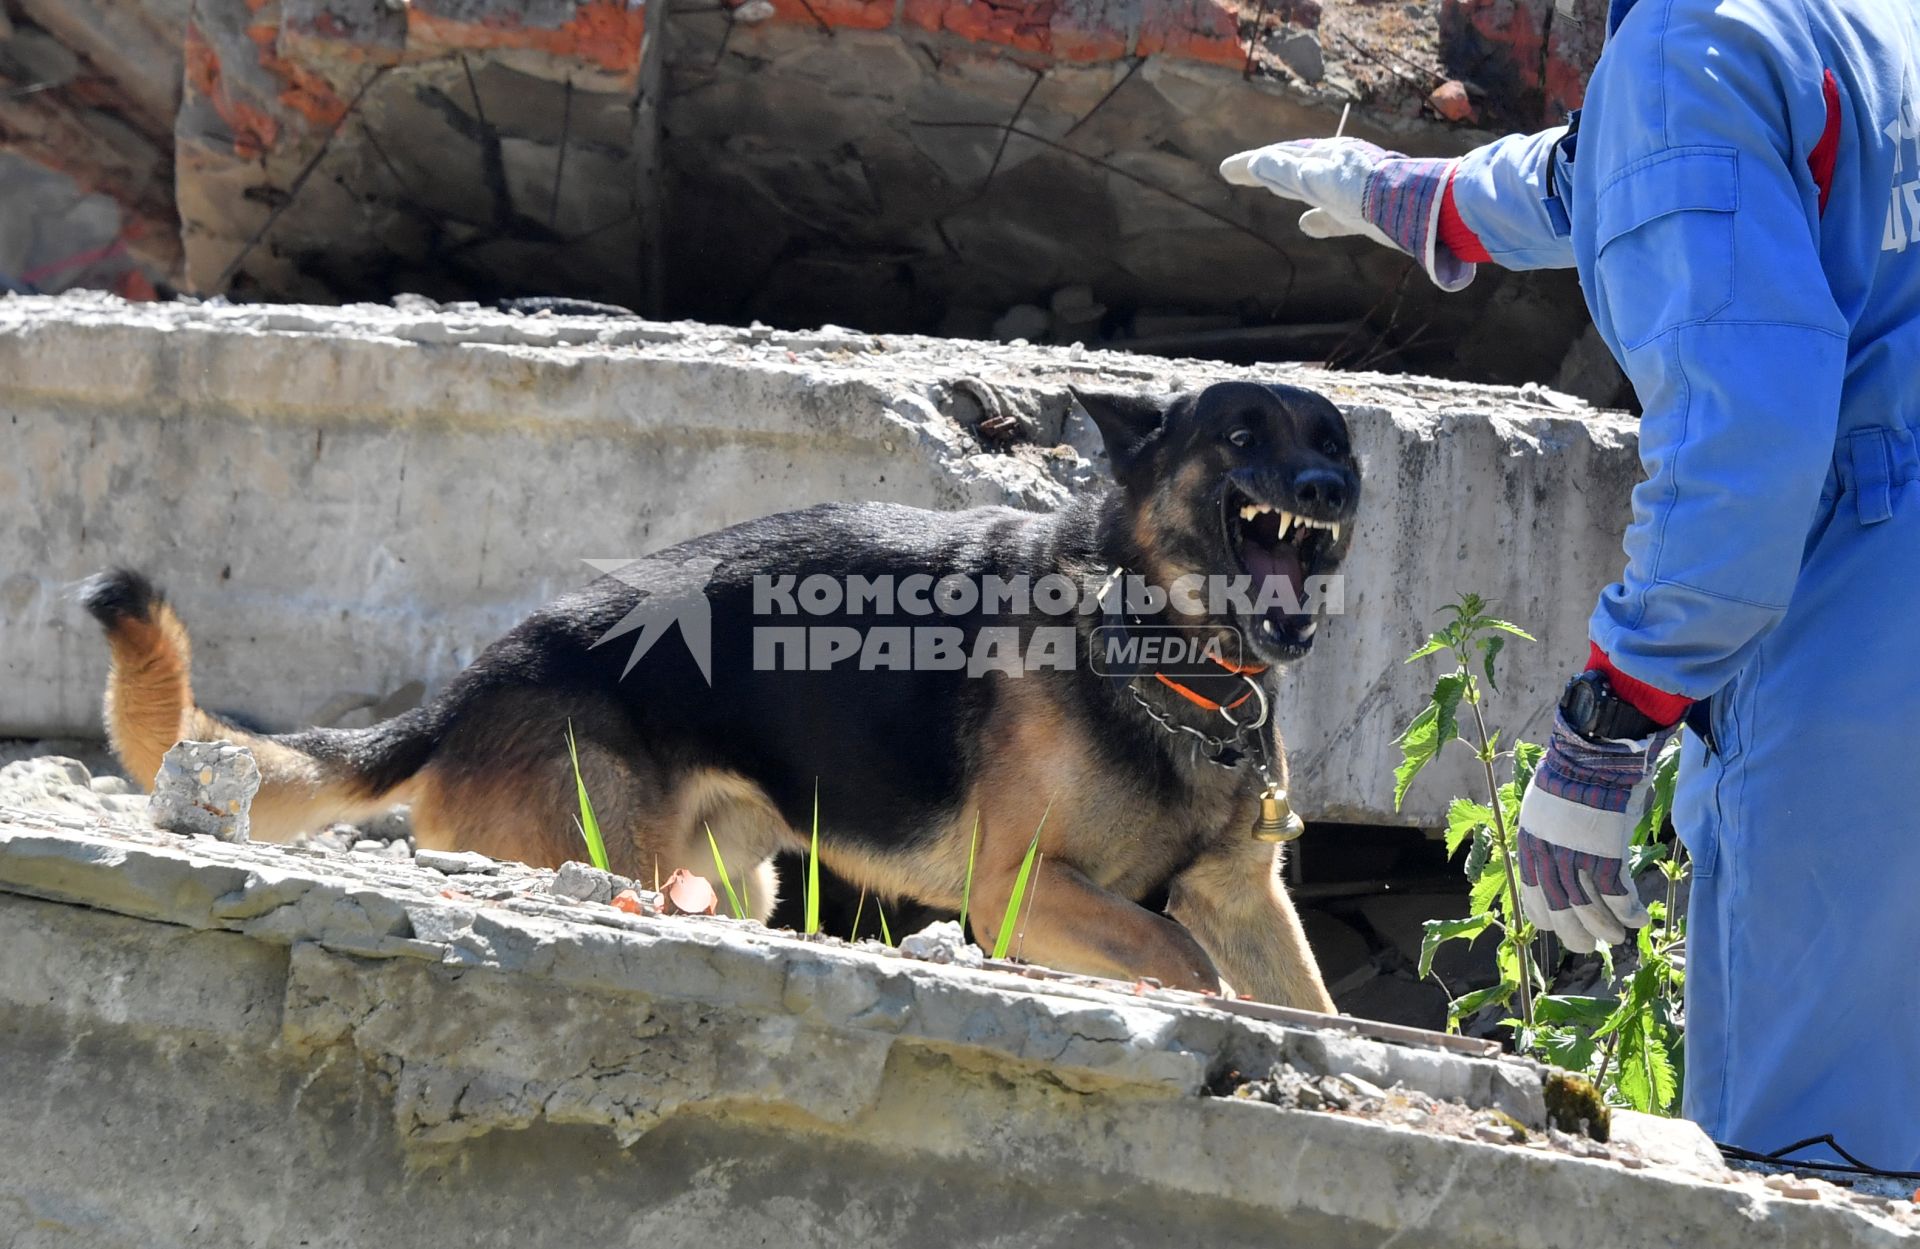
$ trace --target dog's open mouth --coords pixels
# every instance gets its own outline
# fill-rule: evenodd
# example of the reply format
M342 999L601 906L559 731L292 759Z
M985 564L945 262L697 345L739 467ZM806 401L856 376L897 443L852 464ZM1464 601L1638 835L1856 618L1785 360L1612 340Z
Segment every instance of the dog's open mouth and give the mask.
M1324 571L1341 536L1340 522L1312 519L1257 500L1230 482L1225 489L1225 522L1232 550L1251 579L1251 591L1258 614L1256 642L1286 653L1301 653L1311 645L1314 628L1313 613L1307 609L1306 577ZM1274 578L1284 582L1284 586L1273 584Z

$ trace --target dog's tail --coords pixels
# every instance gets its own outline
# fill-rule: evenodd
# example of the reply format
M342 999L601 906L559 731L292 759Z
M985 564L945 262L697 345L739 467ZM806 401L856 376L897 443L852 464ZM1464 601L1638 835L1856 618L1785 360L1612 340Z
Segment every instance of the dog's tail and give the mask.
M317 729L289 735L262 735L228 722L196 706L191 685L191 644L184 625L154 585L138 572L115 570L90 577L79 589L79 601L104 627L112 660L105 700L105 723L112 748L128 775L150 792L166 751L180 740L228 740L250 748L261 770L261 786L251 809L251 836L276 841L337 821L358 819L407 800L407 783L430 759L437 737L425 708L363 730Z

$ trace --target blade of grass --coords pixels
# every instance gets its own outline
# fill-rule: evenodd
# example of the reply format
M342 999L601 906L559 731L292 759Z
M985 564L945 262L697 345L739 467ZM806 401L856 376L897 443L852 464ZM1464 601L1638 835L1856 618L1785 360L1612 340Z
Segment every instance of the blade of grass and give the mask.
M1014 958L1019 961L1024 959L1024 932L1037 905L1037 901L1040 877L1036 874L1028 891L1025 915L1020 924L1019 933L1015 943ZM1042 850L1035 863L1035 873L1040 872L1044 867L1045 854Z
M849 941L858 941L860 924L864 909L864 905L867 891L863 886L859 895L854 917L849 932Z
M997 960L1005 959L1011 946L1022 903L1039 850L1040 839L1050 808L1050 802L1028 847L1017 875L996 937L992 956Z
M729 904L735 918L744 920L747 916L745 907L731 879L715 837L710 826L706 824L705 828L708 837L716 870L722 881Z
M976 811L976 817L971 836L962 903L959 915L959 922L963 940L971 940L968 924L971 888L973 881L980 823L980 815Z
M602 871L611 871L602 836L581 771L573 727L569 718L567 725L567 740L576 788L579 811L578 825L584 839L592 865Z
M876 909L881 931L883 943L891 948L894 944L881 899L876 894Z
M814 799L810 848L804 905L805 915L804 934L815 935L820 931L819 909L820 893L819 870L819 801L818 784L816 780Z

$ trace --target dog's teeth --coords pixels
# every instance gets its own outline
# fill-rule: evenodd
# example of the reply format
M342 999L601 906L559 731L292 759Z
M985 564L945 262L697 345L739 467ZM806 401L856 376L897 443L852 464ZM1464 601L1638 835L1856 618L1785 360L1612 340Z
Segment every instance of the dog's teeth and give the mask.
M1336 523L1329 526L1332 536L1332 540L1336 543L1339 541L1341 533L1341 526Z
M1259 514L1260 510L1257 506L1249 505L1244 507L1240 511L1240 516L1243 522L1250 522Z
M1286 537L1297 518L1290 513L1283 510L1280 514L1280 522L1278 532L1280 538Z

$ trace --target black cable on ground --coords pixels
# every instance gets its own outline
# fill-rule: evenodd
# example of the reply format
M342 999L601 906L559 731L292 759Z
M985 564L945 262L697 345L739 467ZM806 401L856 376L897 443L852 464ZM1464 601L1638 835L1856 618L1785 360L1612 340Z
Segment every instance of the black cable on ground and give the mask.
M1733 1160L1791 1167L1800 1170L1814 1170L1906 1181L1920 1181L1920 1172L1887 1170L1871 1166L1842 1147L1831 1134L1827 1133L1796 1142L1770 1153L1762 1153L1717 1142L1713 1143L1725 1157ZM1831 1163L1791 1159L1789 1155L1817 1145L1827 1146L1844 1159L1846 1163Z

